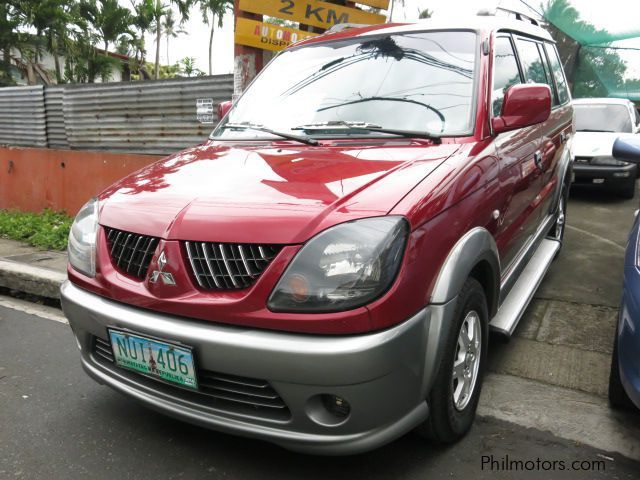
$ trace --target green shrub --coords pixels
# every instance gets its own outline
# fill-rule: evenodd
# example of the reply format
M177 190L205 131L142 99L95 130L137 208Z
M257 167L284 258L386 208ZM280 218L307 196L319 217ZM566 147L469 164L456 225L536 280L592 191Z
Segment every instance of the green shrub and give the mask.
M68 236L73 219L63 212L55 212L50 210L46 210L41 213L29 213L13 211L0 210L0 237L24 242L31 245L45 249L56 250L62 250L66 249Z

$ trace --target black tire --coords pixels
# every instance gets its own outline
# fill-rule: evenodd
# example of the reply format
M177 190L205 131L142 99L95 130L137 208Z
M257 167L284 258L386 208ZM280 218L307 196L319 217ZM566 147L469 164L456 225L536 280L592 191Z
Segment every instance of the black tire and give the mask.
M488 337L488 312L487 303L483 288L477 280L469 278L465 283L458 297L454 319L455 323L449 332L433 387L427 399L430 410L429 418L416 429L418 433L436 443L452 443L463 437L470 429L475 417L481 389L487 357ZM481 338L479 339L480 349L478 372L465 406L461 409L456 408L454 401L454 384L453 373L454 361L459 355L458 341L463 324L471 312L476 312L479 318Z
M635 406L627 394L620 379L620 375L618 359L618 350L617 333L614 341L614 345L611 364L608 394L610 406L615 409L624 410L636 410Z
M625 199L632 199L635 197L636 183L635 185L636 180L632 177L630 180L620 192L620 196Z

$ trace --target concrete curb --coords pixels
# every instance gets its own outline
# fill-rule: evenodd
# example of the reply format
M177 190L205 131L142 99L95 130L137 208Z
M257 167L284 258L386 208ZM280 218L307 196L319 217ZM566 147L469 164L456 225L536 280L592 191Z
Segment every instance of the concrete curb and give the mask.
M525 427L549 432L558 437L574 441L578 444L584 444L608 452L615 452L635 460L640 460L640 425L636 414L612 410L608 404L606 398L515 376L496 374L488 374L485 378L482 391L478 414L517 424Z
M32 265L10 261L11 260L0 259L0 286L25 293L58 300L60 287L67 277L66 273L64 273L47 268L37 267Z

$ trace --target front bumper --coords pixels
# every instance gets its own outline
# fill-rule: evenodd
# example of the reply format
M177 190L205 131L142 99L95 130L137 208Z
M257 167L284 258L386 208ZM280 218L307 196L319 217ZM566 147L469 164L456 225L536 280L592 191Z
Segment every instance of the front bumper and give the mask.
M297 334L228 326L166 315L121 304L86 291L67 281L61 288L62 306L78 342L83 367L94 379L167 414L211 429L268 440L289 449L320 454L351 454L373 449L402 435L422 422L429 414L425 400L437 366L438 339L442 336L445 316L454 307L455 299L444 306L426 308L396 327L375 333L349 336L326 336ZM107 327L115 327L193 346L198 368L233 376L267 381L285 403L290 414L287 418L276 417L219 404L210 395L188 392L120 368L98 356L93 348L96 338L107 339ZM346 419L337 422L318 399L321 394L337 395L349 401L352 410Z
M584 186L590 185L613 190L618 189L627 185L631 182L635 182L636 176L636 166L632 164L621 166L606 166L585 164L577 162L573 164L574 177L574 184Z

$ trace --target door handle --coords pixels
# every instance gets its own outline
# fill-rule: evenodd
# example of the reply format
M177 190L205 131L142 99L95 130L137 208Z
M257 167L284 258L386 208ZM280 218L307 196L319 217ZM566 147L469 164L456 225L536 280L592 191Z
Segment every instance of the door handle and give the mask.
M541 171L543 167L543 156L542 154L539 150L534 153L534 162L537 167L538 167Z

